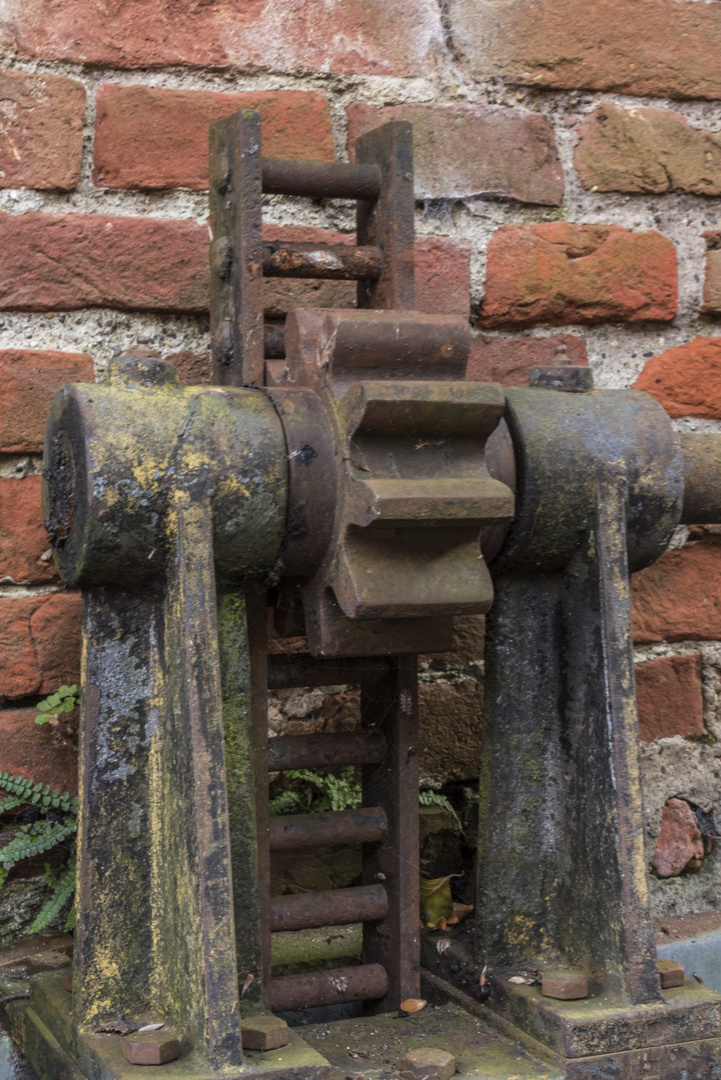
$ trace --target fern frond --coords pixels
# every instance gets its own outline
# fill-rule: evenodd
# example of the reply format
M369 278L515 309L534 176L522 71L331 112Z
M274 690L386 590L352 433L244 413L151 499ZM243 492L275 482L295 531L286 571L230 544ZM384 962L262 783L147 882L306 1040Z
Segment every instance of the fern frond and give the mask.
M73 895L75 882L75 860L73 858L59 880L52 882L53 888L53 894L45 903L29 928L29 934L41 933L54 920Z

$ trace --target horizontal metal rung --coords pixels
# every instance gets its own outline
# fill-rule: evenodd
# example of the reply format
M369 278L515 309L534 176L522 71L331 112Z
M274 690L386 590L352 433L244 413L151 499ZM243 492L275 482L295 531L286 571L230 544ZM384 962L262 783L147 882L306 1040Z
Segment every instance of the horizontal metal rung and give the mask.
M384 997L388 990L388 975L380 964L370 964L295 975L283 976L271 980L271 1007L276 1011L292 1011L334 1004L357 1001L378 1000Z
M379 280L383 266L383 256L380 248L369 246L362 247L342 244L328 245L289 243L267 243L263 245L263 275L270 277L284 277L355 280Z
M383 657L314 657L306 653L269 654L268 661L268 687L273 690L299 687L332 686L347 684L358 684L366 677L374 676L379 678L388 668L390 663Z
M388 911L388 899L385 889L380 884L335 890L279 896L271 898L270 925L271 931L290 931L315 928L330 925L344 925L353 923L377 921L385 917Z
M385 837L387 830L387 819L385 811L379 807L331 812L280 816L271 818L269 830L271 850L282 850L341 844L377 843Z
M305 196L316 198L345 198L365 200L374 200L378 198L381 188L381 171L379 166L338 163L262 158L262 189L264 193Z
M268 769L273 772L293 769L353 765L376 764L382 762L386 753L386 742L380 734L363 735L347 732L336 734L325 734L286 736L270 739L268 745Z

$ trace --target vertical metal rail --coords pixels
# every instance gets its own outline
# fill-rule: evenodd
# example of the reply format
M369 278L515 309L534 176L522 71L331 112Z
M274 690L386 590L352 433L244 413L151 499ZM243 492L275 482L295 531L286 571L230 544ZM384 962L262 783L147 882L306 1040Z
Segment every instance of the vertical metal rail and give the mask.
M236 719L226 737L226 751L238 776L230 799L233 828L233 861L239 973L245 984L244 1006L262 1003L280 1010L341 1001L370 1000L374 1011L397 1008L401 999L419 993L418 923L417 705L415 656L360 663L354 680L362 683L362 733L351 740L346 755L339 740L297 740L285 753L286 763L299 757L307 763L330 756L329 764L362 764L364 810L340 815L303 815L303 822L283 818L283 827L269 830L266 729L267 681L266 663L265 592L246 594L248 641L231 630L251 684L251 700L237 707L242 674L230 648L224 653L224 671L237 670L224 705ZM358 279L358 307L412 309L414 300L414 225L412 128L405 122L393 122L357 140L355 164L262 160L260 113L245 110L211 128L211 287L214 381L232 385L263 384L265 357L284 356L282 331L263 327L263 275ZM364 842L363 887L306 897L302 904L270 896L270 849L326 842L329 832L337 841ZM355 919L366 919L362 966L344 971L270 980L271 910L275 927L289 928ZM262 192L319 197L345 197L357 199L357 247L262 242ZM339 665L337 660L296 659L284 686L318 685L319 671ZM247 771L251 772L256 805L247 807ZM249 761L238 754L237 740L251 747ZM338 680L330 673L322 679L326 686Z

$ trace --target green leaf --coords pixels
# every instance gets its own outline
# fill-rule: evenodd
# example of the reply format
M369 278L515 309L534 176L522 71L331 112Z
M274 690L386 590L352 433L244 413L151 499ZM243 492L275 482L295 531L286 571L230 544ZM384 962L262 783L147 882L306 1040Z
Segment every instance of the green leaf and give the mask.
M47 698L46 700L39 702L37 706L38 711L43 712L51 712L52 706Z

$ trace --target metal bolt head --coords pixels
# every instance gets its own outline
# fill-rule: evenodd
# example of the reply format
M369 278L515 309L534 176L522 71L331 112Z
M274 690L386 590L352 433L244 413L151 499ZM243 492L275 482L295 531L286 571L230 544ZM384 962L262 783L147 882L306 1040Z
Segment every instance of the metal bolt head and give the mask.
M242 1047L249 1050L273 1050L287 1045L289 1041L289 1032L287 1022L277 1016L265 1016L261 1015L242 1018L241 1025Z
M409 1051L400 1063L401 1076L408 1080L449 1080L455 1074L456 1068L455 1058L445 1050L434 1048L424 1048L416 1050Z
M583 972L566 969L550 969L543 972L541 992L543 996L561 1000L574 1000L588 997L588 982L587 977Z
M143 1034L137 1032L123 1037L121 1045L122 1053L125 1059L132 1064L141 1065L162 1065L177 1059L180 1055L180 1044L178 1038L171 1031L160 1030Z
M666 989L683 986L684 982L685 974L683 965L668 959L658 959L657 963L661 988Z

